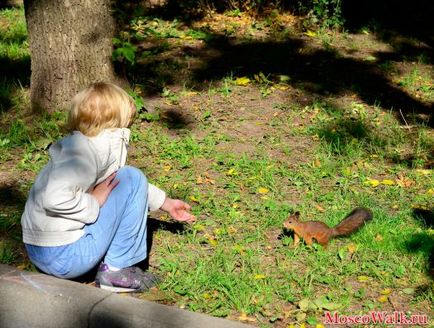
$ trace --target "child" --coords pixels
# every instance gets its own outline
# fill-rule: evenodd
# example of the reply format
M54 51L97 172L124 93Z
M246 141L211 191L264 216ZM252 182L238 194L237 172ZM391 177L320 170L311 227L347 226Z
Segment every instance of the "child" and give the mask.
M164 191L149 183L141 171L135 168L125 165L131 123L135 113L135 105L126 92L117 86L109 83L96 83L74 96L68 122L71 133L50 147L50 160L37 177L29 195L22 218L23 239L30 259L40 270L60 278L74 278L84 274L99 264L96 280L97 286L116 292L142 291L156 284L155 276L134 266L145 259L147 255L146 238L147 230L146 226L148 210L160 209L167 212L176 220L184 222L192 222L196 219L190 212L190 206L183 201L167 197Z

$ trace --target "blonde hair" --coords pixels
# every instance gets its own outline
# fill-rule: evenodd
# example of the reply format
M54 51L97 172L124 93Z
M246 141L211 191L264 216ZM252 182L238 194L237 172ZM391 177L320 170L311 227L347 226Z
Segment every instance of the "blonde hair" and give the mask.
M129 126L135 113L133 99L121 88L111 83L99 82L91 85L87 88L79 92L72 100L72 105L69 114L67 126L69 131L77 130L85 135L90 137L98 135L103 129L118 128L124 128Z

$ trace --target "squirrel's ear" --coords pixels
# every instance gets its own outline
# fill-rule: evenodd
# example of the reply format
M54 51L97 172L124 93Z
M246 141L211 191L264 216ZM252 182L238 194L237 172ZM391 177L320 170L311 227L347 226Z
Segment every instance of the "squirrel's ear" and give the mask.
M300 212L298 211L297 210L294 214L294 215L298 220L300 216Z

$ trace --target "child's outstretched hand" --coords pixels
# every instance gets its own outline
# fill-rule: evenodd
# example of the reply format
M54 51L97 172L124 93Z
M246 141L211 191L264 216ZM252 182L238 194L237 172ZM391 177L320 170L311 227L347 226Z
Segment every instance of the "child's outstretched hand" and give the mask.
M178 221L183 222L191 223L195 222L196 219L194 215L192 215L189 211L191 210L191 206L183 201L178 199L171 199L168 196L161 207L161 209L171 215L172 218Z

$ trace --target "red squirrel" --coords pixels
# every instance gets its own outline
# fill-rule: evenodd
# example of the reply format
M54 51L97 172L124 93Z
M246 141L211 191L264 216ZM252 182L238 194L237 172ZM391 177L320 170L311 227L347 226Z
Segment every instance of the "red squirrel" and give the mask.
M297 212L289 216L287 220L283 224L286 229L294 231L294 245L298 244L301 237L305 241L307 245L311 245L315 239L315 241L324 247L327 247L329 240L335 237L348 235L356 231L368 221L373 218L373 214L371 210L364 208L356 208L349 214L336 226L332 228L320 221L309 221L303 222L299 221L300 213Z

